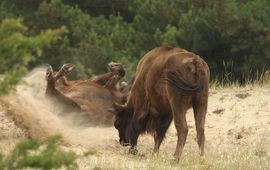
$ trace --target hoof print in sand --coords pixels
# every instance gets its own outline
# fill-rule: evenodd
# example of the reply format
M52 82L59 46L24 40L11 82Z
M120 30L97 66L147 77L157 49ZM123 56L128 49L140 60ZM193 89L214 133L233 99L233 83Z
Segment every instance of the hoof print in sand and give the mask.
M252 95L248 93L239 93L241 94L236 94L235 96L241 99L244 99Z
M215 110L211 113L218 114L223 114L225 110L226 109L217 109Z

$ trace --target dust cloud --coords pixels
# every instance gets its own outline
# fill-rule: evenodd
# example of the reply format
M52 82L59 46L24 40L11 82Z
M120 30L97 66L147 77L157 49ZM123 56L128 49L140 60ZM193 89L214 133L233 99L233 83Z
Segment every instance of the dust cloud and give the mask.
M113 140L116 144L117 133L112 127L96 126L89 123L91 118L87 117L82 113L78 113L74 112L64 113L58 108L56 103L52 103L47 99L45 97L45 92L46 84L45 75L46 67L39 67L30 72L27 76L24 77L22 81L13 92L6 96L2 97L2 102L6 104L8 108L8 115L15 121L17 126L27 130L30 136L42 139L45 139L49 136L59 134L63 136L64 144L85 147L98 147L108 140Z

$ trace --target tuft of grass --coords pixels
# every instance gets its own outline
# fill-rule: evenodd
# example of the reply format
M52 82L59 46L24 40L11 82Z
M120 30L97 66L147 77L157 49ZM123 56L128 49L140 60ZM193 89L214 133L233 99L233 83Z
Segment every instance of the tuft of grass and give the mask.
M255 70L251 69L245 73L243 77L238 76L242 74L238 74L235 71L236 66L233 61L229 61L227 62L223 61L223 67L224 71L223 75L219 75L213 78L210 83L210 87L215 89L218 88L224 88L233 87L237 88L245 86L264 86L269 85L270 81L270 71L268 68L264 67L261 69Z
M256 76L254 77L246 77L246 79L244 83L242 83L232 78L236 76L231 74L233 73L225 73L227 74L223 76L225 77L219 78L215 78L210 81L210 86L212 89L216 89L232 87L234 88L247 87L254 87L260 86L258 87L268 86L270 83L270 70L265 70L261 72L257 71Z
M95 155L98 153L97 150L91 149L90 149L84 153L83 156L88 157L86 156Z
M24 140L17 144L13 151L8 155L4 156L0 153L0 169L10 170L17 169L30 168L46 170L57 169L64 167L69 170L78 169L78 166L75 160L80 157L74 152L70 151L64 151L60 148L59 143L62 138L59 134L48 138L47 142L42 143L35 139L30 139Z

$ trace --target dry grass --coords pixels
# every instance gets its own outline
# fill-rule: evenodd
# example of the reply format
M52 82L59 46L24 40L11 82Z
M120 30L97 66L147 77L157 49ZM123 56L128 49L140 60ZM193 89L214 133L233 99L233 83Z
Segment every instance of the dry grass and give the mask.
M85 158L78 161L81 169L92 169L96 168L105 169L158 169L162 170L175 169L216 169L241 169L245 170L250 169L250 170L259 169L269 169L270 166L269 157L262 155L258 154L259 143L255 143L253 147L248 146L244 148L233 147L229 147L225 150L220 150L218 146L207 151L205 157L200 157L196 152L197 147L193 146L186 146L185 151L179 164L175 163L172 158L172 154L164 151L159 154L159 156L154 156L150 153L143 155L139 155L133 156L126 153L117 153L111 154L105 153L101 153L98 155Z

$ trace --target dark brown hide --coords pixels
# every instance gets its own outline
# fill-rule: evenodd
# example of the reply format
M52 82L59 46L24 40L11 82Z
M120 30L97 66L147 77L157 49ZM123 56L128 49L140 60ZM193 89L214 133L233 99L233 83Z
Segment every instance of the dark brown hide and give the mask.
M137 67L134 81L126 105L124 106L115 105L116 115L115 127L118 129L121 144L128 142L131 144L130 153L137 153L136 147L138 137L141 133L148 132L154 135L155 144L154 151L157 152L168 128L172 120L174 120L178 138L175 154L175 158L179 160L181 154L185 143L188 131L188 128L186 120L186 111L191 107L193 107L197 133L197 139L201 154L204 155L204 144L205 140L204 129L205 119L207 107L209 79L210 75L208 65L199 56L180 48L162 47L158 47L147 53L140 61Z

